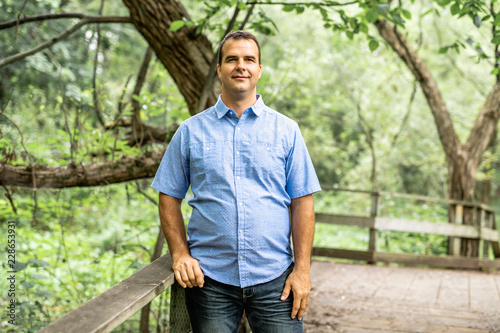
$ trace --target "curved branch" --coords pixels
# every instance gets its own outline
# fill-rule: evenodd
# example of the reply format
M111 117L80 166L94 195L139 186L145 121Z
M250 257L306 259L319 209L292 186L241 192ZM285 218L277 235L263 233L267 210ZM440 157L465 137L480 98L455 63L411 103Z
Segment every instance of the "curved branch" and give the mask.
M452 120L434 79L423 61L398 32L393 25L383 20L377 20L375 25L383 39L390 45L408 67L416 79L420 84L435 120L439 136L448 160L449 161L453 160L461 146L457 136L454 130Z
M38 188L55 188L101 186L138 179L154 177L165 151L157 151L152 153L147 153L142 156L126 158L110 162L105 162L95 163L88 165L73 165L61 167L50 167L37 165L34 177L30 166L20 166L0 165L0 182L5 186L15 186L32 188L35 180Z
M141 106L134 96L132 99L133 110L132 121L132 133L136 143L136 145L141 146L144 140L144 126L140 114ZM139 96L145 81L147 72L151 58L152 58L153 50L150 46L147 49L137 77L136 84L133 91L133 95Z
M72 34L84 25L91 23L118 23L131 22L130 18L123 17L119 20L107 21L105 16L102 21L97 17L89 17L81 20L76 24L59 35L45 42L30 50L13 55L2 60L0 60L0 68L11 63L21 60L25 58L41 51L51 46L64 39Z
M44 14L26 17L19 19L8 21L0 24L0 30L2 30L10 28L27 23L34 22L44 21L48 20L65 19L87 19L92 20L88 23L131 23L131 19L129 17L113 16L104 17L98 16L93 16L80 13L51 13L49 14Z

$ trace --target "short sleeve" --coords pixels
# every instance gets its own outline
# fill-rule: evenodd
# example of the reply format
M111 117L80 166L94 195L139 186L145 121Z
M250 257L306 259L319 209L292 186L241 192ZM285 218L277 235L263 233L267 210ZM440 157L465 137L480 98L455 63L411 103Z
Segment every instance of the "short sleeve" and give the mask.
M190 184L189 181L190 177L189 164L189 149L186 132L186 127L183 123L177 130L169 144L158 169L153 182L151 186L155 189L167 195L181 199L184 199Z
M321 189L313 164L302 136L298 125L294 122L291 147L287 157L286 166L286 190L291 199L296 198L320 191Z

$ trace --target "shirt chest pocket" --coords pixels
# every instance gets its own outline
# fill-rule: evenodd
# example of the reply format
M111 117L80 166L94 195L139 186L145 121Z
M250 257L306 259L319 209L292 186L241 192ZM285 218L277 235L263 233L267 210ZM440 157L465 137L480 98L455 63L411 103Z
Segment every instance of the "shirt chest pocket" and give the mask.
M283 177L285 173L285 159L283 147L263 142L256 142L253 147L253 159L254 157L253 166L255 167L256 171L259 176L267 177L274 176Z
M222 143L214 142L206 143L191 148L190 164L191 176L191 183L206 184L215 183L219 181L223 178L223 153L222 149L223 147Z

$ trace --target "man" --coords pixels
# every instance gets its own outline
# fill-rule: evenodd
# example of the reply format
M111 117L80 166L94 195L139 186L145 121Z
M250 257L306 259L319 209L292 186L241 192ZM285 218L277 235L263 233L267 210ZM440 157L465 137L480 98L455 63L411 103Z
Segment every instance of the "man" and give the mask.
M256 86L262 71L260 47L254 35L243 31L233 31L224 38L219 49L218 74L222 82L222 93L216 105L185 121L176 132L164 156L152 186L160 192L159 210L161 223L171 252L176 280L186 291L186 303L194 332L237 332L244 309L253 332L302 332L302 317L308 304L310 289L310 260L314 229L313 193L321 189L306 147L296 122L267 107L260 96L256 94ZM193 208L186 239L181 203L190 185L194 194L188 202ZM295 259L293 264L289 233L292 234ZM289 206L291 210L291 224L288 211Z

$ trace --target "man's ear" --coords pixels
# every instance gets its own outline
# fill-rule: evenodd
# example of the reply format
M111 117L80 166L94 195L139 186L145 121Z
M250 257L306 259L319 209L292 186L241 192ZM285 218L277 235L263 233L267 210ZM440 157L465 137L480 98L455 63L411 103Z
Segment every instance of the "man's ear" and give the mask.
M260 65L260 69L259 78L261 77L262 73L262 65Z
M219 77L220 79L221 77L221 69L220 64L217 64L217 73Z

